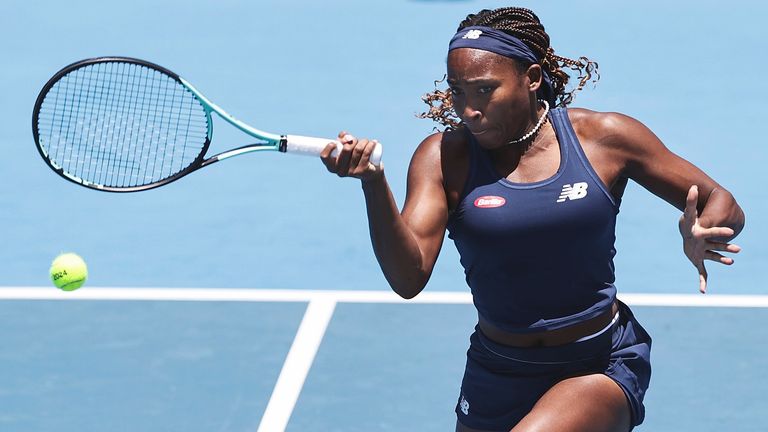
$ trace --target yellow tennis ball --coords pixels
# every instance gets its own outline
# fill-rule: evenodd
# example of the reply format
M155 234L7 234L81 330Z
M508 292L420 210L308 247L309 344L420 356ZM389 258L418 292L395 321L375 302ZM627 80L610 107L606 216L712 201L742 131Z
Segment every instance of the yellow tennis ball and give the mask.
M58 256L54 259L50 268L50 276L54 285L60 289L66 291L72 291L81 287L85 282L87 278L87 267L83 259L75 253L65 253Z

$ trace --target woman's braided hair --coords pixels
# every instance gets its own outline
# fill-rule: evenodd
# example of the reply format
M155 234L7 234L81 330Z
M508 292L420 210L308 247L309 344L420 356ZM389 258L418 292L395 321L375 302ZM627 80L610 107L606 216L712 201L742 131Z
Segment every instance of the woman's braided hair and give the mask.
M574 60L556 55L550 45L550 39L539 19L532 11L524 8L508 7L491 10L486 9L474 14L468 15L465 20L461 22L457 31L470 26L484 26L503 31L519 39L528 46L539 60L541 67L549 74L556 100L556 105L563 107L571 103L575 92L581 90L591 79L594 83L599 79L598 64L585 57ZM419 118L428 118L450 128L457 128L461 123L454 113L449 90L437 89L421 98L429 105L429 111L419 114ZM566 92L566 86L571 76L563 69L568 69L578 72L579 83L575 89ZM530 65L519 62L523 71Z

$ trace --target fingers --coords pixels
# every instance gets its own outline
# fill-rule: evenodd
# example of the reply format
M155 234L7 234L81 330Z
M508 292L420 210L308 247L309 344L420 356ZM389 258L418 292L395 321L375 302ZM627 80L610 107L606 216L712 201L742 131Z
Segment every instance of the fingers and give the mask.
M362 159L361 157L359 169L367 170L376 170L377 168L374 164L369 161L374 151L379 144L377 140L373 139L374 140L369 141L363 150Z
M706 293L708 273L704 264L705 260L717 262L726 265L732 265L734 260L714 251L724 251L734 253L738 253L741 249L738 245L722 243L716 243L712 242L709 249L703 252L699 260L695 261L694 263L699 275L699 290L702 294Z
M698 202L698 185L692 185L689 189L686 199L686 212L690 209L696 210Z
M335 172L336 164L336 158L332 156L333 151L337 149L336 143L330 141L322 151L321 150L320 156L321 160L328 170L330 172Z
M337 169L336 174L342 177L347 176L351 173L349 171L353 148L358 145L358 139L350 134L346 134L340 137L340 141L342 145L341 149L337 158Z
M679 230L684 239L693 237L694 228L696 225L698 218L697 206L698 196L698 187L694 185L690 187L686 197L686 202L684 210L679 222Z
M716 252L706 251L704 255L703 259L718 262L727 265L731 265L735 262L732 258L724 256Z
M696 268L699 275L699 289L700 293L706 293L708 274L704 262L711 261L726 265L732 265L734 260L717 252L737 253L741 251L741 247L726 242L735 235L734 230L728 227L716 227L704 228L699 224L697 207L698 203L699 193L697 185L692 185L688 191L684 211L679 223L680 232L683 238L683 248L686 255Z
M696 235L701 238L724 237L728 238L734 235L734 230L728 227L719 227L703 228L699 227L696 231Z
M691 221L691 225L693 225L693 220L694 222L698 215L697 209L698 199L698 189L697 185L692 185L689 190L686 199L686 205L684 211L684 217L686 221Z
M321 158L327 169L331 172L336 174L340 177L353 177L363 179L369 178L373 174L378 174L382 170L370 163L370 158L379 142L375 140L359 139L350 134L345 131L341 131L338 136L341 147L337 155L333 155L334 146L330 143L321 153Z
M741 251L741 247L737 245L733 244L713 242L709 242L708 250L723 251L731 253L738 253Z
M733 258L727 257L714 251L720 251L732 253L738 253L742 250L740 246L733 244L713 242L708 242L706 251L705 251L703 259L714 261L727 265L732 265L734 262Z
M339 142L342 144L339 153L334 156L334 151L338 150L338 145L332 141L320 152L320 158L330 173L334 173L342 177L347 176L349 171L349 163L351 155L351 151L357 143L357 139L345 131L341 131L338 135Z
M360 140L358 145L353 148L350 160L350 174L358 174L364 172L367 166L368 162L368 158L365 158L365 152L367 148L371 146L372 141L364 140Z
M699 272L699 291L703 294L707 293L706 292L706 288L707 284L708 274L704 265L702 261L697 267L697 268Z

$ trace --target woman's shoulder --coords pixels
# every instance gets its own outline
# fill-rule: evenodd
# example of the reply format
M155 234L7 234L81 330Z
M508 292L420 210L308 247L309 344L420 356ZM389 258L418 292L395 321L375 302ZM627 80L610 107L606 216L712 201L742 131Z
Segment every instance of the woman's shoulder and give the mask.
M461 157L466 156L468 140L467 135L463 129L451 129L434 133L424 138L417 148L414 157L434 157L442 160L451 159L457 157Z
M568 108L568 116L575 132L580 138L594 142L598 142L607 145L622 145L631 142L631 135L635 133L640 129L645 129L645 126L637 120L625 114L617 112L601 112L583 108Z
M468 136L464 130L460 128L435 133L428 136L424 139L415 151L411 164L410 175L414 178L431 178L441 183L445 189L449 202L449 207L454 208L458 199L458 195L461 191L466 180L469 164L469 141Z
M616 112L604 112L596 111L584 108L567 108L568 116L574 128L588 128L596 132L602 131L607 132L619 128L625 123L634 119L624 114Z
M421 145L434 145L441 146L445 145L450 147L457 146L462 146L466 144L467 140L467 135L463 127L456 129L447 129L443 131L439 131L431 134L424 138Z

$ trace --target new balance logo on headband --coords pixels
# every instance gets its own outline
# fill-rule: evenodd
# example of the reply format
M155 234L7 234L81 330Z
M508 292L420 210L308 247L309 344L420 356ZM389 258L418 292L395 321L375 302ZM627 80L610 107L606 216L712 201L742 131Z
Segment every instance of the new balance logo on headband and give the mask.
M481 36L483 32L480 30L470 30L461 38L464 39L477 39Z
M563 185L561 193L557 201L555 202L559 203L563 202L567 200L575 200L583 198L587 195L587 191L588 185L586 182L578 182L580 183L568 184Z

